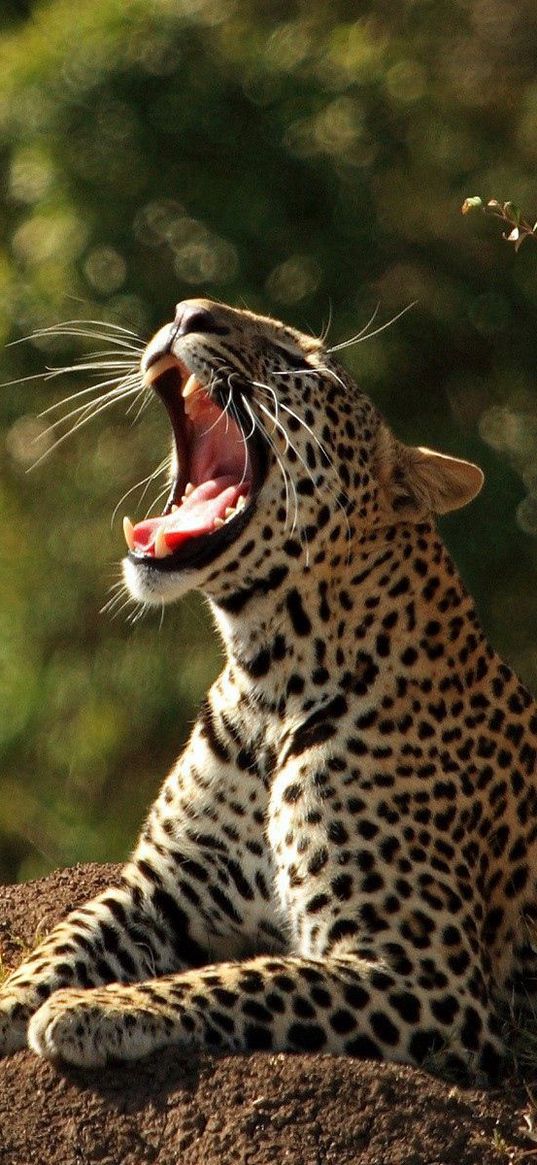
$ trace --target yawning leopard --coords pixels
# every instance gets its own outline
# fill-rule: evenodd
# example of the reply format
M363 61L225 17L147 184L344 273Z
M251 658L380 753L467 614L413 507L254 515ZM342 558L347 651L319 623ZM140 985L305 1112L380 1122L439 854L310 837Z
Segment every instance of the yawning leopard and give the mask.
M465 505L481 489L482 472L466 461L402 444L323 343L277 321L203 299L180 303L173 322L162 327L144 351L140 376L167 408L174 437L168 501L162 514L134 524L126 519L125 581L134 599L160 605L198 587L208 598L227 653L224 670L210 690L186 747L152 807L134 853L114 886L61 923L6 981L0 993L0 1046L7 1052L28 1043L39 1054L86 1066L139 1057L167 1044L198 1049L315 1051L459 1067L494 1075L503 1049L497 1005L508 994L531 991L537 968L531 933L537 913L537 713L532 698L487 642L471 601L435 528L435 516Z

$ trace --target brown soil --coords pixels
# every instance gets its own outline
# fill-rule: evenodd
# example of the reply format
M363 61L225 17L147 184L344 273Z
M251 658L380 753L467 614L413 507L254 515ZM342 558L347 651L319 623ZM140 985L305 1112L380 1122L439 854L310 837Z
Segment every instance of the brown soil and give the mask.
M537 1141L528 1134L526 1115L535 1111L527 1088L514 1082L497 1091L465 1090L413 1069L389 1064L380 1065L328 1056L251 1055L222 1057L182 1055L171 1049L133 1065L94 1072L55 1068L24 1051L0 1063L0 1165L150 1165L378 1165L530 1165L537 1160ZM0 888L0 952L7 966L13 966L27 947L69 910L106 886L114 867L89 866L57 872L39 882Z

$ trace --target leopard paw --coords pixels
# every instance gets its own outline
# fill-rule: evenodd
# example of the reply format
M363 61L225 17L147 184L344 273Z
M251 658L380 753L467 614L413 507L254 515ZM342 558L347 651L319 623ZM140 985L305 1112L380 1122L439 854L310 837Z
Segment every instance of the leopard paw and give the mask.
M23 1048L27 1045L27 1031L29 1018L35 1008L30 1001L26 992L8 989L0 992L0 1056L7 1055Z
M83 1067L95 1067L106 1064L107 1056L105 1050L98 1038L99 1022L98 1009L87 1006L82 991L63 989L57 992L39 1008L31 1020L28 1029L28 1042L33 1051L44 1058L63 1061Z
M110 1062L127 1061L141 1058L169 1041L152 1015L139 1008L132 1008L118 1000L106 989L81 990L63 989L58 991L40 1007L29 1024L28 1043L37 1054L48 1059L62 1061L81 1067L98 1067Z

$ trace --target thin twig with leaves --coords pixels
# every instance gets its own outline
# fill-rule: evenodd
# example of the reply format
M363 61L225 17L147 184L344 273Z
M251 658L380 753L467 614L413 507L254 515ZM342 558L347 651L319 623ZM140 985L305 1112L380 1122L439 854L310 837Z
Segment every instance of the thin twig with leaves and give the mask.
M537 239L537 222L532 226L523 216L519 207L511 201L501 203L496 199L491 199L485 203L479 196L466 197L461 209L464 215L480 209L486 215L498 218L507 226L508 230L503 233L503 238L514 246L516 253L527 238Z

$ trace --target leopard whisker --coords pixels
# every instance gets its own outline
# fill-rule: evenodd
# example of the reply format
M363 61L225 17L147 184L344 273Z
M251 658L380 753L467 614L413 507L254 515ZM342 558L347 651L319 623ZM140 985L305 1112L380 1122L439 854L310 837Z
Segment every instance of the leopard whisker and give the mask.
M36 334L55 333L65 331L69 331L74 328L81 328L88 327L100 329L102 338L106 337L106 330L116 332L120 332L136 341L139 345L143 343L139 336L134 330L118 324L112 321L87 318L73 318L69 320L63 320L53 324L44 326L25 336L11 342L12 346L26 341Z
M84 402L72 409L66 414L53 422L44 432L48 433L58 426L66 424L74 417L83 417L96 413L98 407L106 402L111 402L122 399L140 391L139 381L138 377L133 384L129 384L130 378L116 382L116 379L102 382L94 388L98 390L109 385L115 385L107 392L101 393L96 399ZM42 417L49 415L51 410L47 409L38 415ZM76 395L72 399L78 399Z
M320 341L324 348L324 346L332 325L333 311L333 305L330 299L328 307L328 320L326 324L322 329L319 338Z
M121 614L125 610L132 605L133 601L130 596L118 605L121 596L116 596L116 601L107 603L100 609L99 614L108 616L112 620L117 619Z
M318 447L321 454L326 460L327 464L335 468L334 462L324 446L312 429L303 418L288 406L278 400L274 391L270 386L260 382L252 382L255 387L266 390L274 400L276 412L280 409L295 419L308 434L312 440Z
M38 380L42 381L51 379L55 376L61 374L65 371L72 371L72 369L62 369L54 370L49 369L45 371L16 378L1 384L0 388L6 388L15 386L21 384L25 384L31 381ZM91 390L82 390L86 392Z
M246 480L248 473L248 452L247 443L255 430L255 426L247 437L244 432L242 419L235 405L233 400L231 400L230 407L230 414L240 430L243 441L243 468L241 477L238 483L239 489ZM252 417L250 413L251 421Z
M132 615L128 617L126 621L131 623L141 616L147 608L147 604L133 598L128 589L123 581L118 581L109 588L111 592L114 592L100 610L100 614L106 614L113 620L117 619L122 613L129 608L134 608Z
M153 501L149 507L146 512L145 517L146 518L156 509L159 503L162 498L167 496L168 492L168 485L164 489L160 490L156 497Z
M275 391L271 386L262 382L252 381L252 386L256 388L264 390L273 401L276 416L278 419L279 410L281 402L279 401Z
M243 405L271 450L281 472L285 490L285 505L286 515L284 528L287 529L290 516L290 498L289 483L291 486L294 503L294 516L291 528L292 534L297 527L302 541L302 531L299 520L299 507L298 496L293 478L286 468L272 439L262 421L253 412L247 399L241 393L241 398Z
M139 354L143 351L145 345L135 333L115 325L107 324L103 321L81 320L72 320L36 329L27 335L10 342L9 346L14 346L35 339L43 339L56 337L83 338L97 339L108 343L112 341L117 344L120 349ZM111 336L103 329L107 327L114 332Z
M306 462L301 454L289 437L287 432L281 422L280 423L260 401L259 406L283 435L286 441L286 449L291 448L311 481L316 492L320 493L320 486ZM325 489L332 495L336 503L342 511L346 523L347 531L349 527L348 518L345 508L339 498L331 487L325 485Z
M240 486L245 481L248 467L247 442L253 434L255 430L255 421L247 438L244 432L241 417L234 405L233 394L233 379L237 376L232 370L226 378L228 393L227 399L224 407L220 415L204 433L209 434L215 426L220 423L222 416L226 416L226 433L228 430L228 418L231 417L241 431L244 445L244 466L241 478L238 484ZM217 377L213 374L210 379L207 388L209 396L217 383Z
M227 400L225 405L221 412L214 422L203 432L207 435L214 430L215 427L221 422L222 416L226 417L226 433L227 431L227 424L229 415L229 411L232 404L232 390L230 386ZM210 384L209 386L209 393L210 391Z
M287 442L286 449L290 447L304 468L316 491L320 491L319 483L314 477L309 467L300 453L290 439L284 426L262 403L258 401L260 407L282 434ZM316 442L330 465L336 469L335 465L308 425L292 410L288 408L279 401L278 405L297 419ZM330 493L342 513L345 520L348 541L350 542L351 534L347 511L341 499L330 486L325 485L325 489ZM339 494L346 497L343 485ZM268 389L268 386L259 386L264 387Z
M120 393L112 392L101 399L101 403L97 402L98 407L92 409L78 419L77 423L71 427L68 431L59 436L55 442L34 462L30 468L34 469L40 464L65 441L92 420L103 412L114 405L119 401L132 394L136 390L132 388ZM54 430L55 426L52 425L39 435L42 437ZM69 417L62 419L65 420L69 419ZM88 410L90 406L85 406Z
M372 338L382 333L396 322L414 307L418 304L418 300L414 300L394 316L385 323L372 331L367 331L374 321L378 313L380 304L376 308L367 324L354 336L345 341L326 349L329 354L333 353L349 347L356 343L363 342Z
M89 371L99 372L107 368L117 368L118 373L123 370L127 374L137 368L137 364L131 360L122 359L107 365L100 360L94 364L76 364L47 368L41 372L20 377L1 383L0 388L6 388L24 384L37 380L47 382L68 374ZM52 411L59 408L79 396L95 392L99 385L94 384L79 390L47 407L40 415L43 416ZM114 383L111 379L108 383Z
M75 360L72 365L58 368L54 367L49 370L49 373L62 374L73 372L92 371L98 371L116 368L123 368L128 370L136 368L137 363L120 352L103 352L95 351Z
M49 406L40 412L40 417L46 416L72 402L92 393L96 393L98 390L106 388L110 385L116 385L116 390L118 390L130 380L133 380L133 387L140 382L140 377L138 372L133 372L121 377L115 377L99 382L77 391L65 397ZM70 368L58 370L62 373L67 372L78 371L78 368ZM80 408L86 407L81 405ZM48 379L51 377L44 377Z
M314 480L308 467L300 454L290 439L284 427L262 403L258 402L259 407L272 422L277 430L281 433L285 441L285 454L290 447L302 465L313 484L314 488L318 488ZM292 533L298 525L299 534L301 542L305 542L306 550L306 559L308 562L309 556L309 544L304 532L298 520L298 511L299 507L296 487L292 475L289 473L289 479L293 488L295 507L295 517L291 530ZM266 436L266 427L262 426ZM281 467L281 463L278 457L278 461ZM276 448L272 445L273 450Z
M126 411L128 415L138 406L132 419L135 425L152 400L153 396L151 390L142 386L139 391L134 397Z
M146 602L137 601L136 605L138 609L134 611L132 615L127 618L127 621L132 627L143 618L151 609L151 605Z
M112 585L109 589L111 596L101 608L99 613L110 615L114 618L132 601L124 582L120 581ZM126 594L128 597L127 601L125 598Z
M163 472L167 471L170 459L166 456L157 468L126 491L119 500L113 511L111 519L111 527L112 527L120 508L129 496L138 489L143 486L145 487L139 499L139 505L143 502L145 496L152 482Z

